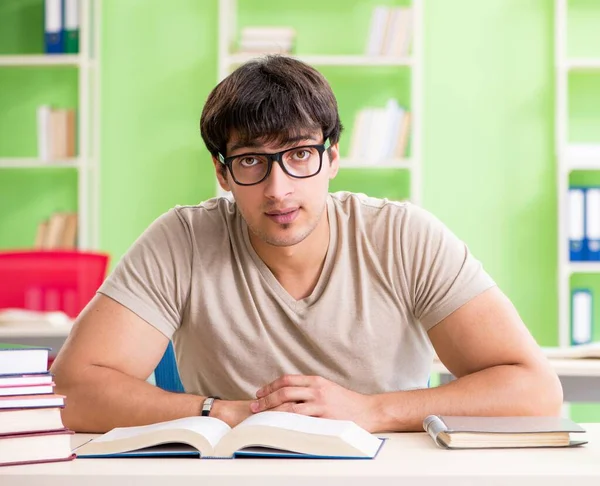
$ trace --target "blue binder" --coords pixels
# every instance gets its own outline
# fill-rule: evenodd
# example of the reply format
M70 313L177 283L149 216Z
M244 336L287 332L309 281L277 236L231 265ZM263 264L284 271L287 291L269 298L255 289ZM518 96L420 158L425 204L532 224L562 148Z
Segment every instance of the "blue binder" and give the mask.
M60 54L64 53L64 42L63 19L63 9L62 0L45 0L44 9L44 38L45 52L48 54Z
M582 261L587 260L587 243L585 239L585 188L581 187L570 187L568 195L568 226L569 230L568 234L569 242L569 257L570 261Z
M600 261L600 187L589 187L586 189L585 200L585 235L586 247L585 252L587 260L594 261Z

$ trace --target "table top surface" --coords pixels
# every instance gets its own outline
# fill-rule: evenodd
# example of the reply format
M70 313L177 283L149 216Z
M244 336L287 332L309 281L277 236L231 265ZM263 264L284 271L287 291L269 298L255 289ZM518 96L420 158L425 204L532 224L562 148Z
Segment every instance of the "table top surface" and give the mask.
M236 478L254 479L253 484L277 484L283 480L319 481L324 480L349 484L361 484L370 479L392 484L399 479L410 479L412 484L438 484L443 477L445 484L476 484L475 480L492 477L510 484L527 484L518 482L544 477L544 484L563 484L567 477L581 484L600 484L600 424L581 424L587 433L571 435L575 439L589 440L587 445L570 448L522 449L448 450L436 447L431 437L424 433L377 434L388 439L375 460L265 459L205 460L194 458L132 458L110 459L77 459L72 462L5 467L0 469L2 486L30 484L36 478L44 477L52 484L75 484L72 478L85 479L86 486L116 480L130 481L143 478L143 484L164 484L167 479L182 484L198 484L199 477L224 480L224 484L233 484ZM96 436L91 434L77 434L72 437L73 448Z

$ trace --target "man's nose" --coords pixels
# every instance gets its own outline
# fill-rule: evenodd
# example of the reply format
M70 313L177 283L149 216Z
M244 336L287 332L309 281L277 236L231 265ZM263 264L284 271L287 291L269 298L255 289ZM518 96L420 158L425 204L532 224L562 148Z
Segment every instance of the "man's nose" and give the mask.
M269 175L265 182L265 196L271 199L276 199L278 200L283 199L289 194L293 193L293 181L291 177L285 173L281 166L275 161L274 161Z

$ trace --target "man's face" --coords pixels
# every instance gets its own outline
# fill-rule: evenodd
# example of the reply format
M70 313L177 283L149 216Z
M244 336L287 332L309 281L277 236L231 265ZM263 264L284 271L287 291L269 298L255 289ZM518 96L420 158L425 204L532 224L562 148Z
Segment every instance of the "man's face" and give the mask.
M252 234L265 243L275 246L291 246L302 242L316 227L324 213L329 186L329 181L337 174L339 158L338 144L329 149L331 156L325 150L320 172L312 177L302 179L294 178L284 172L279 164L274 161L269 176L265 180L257 184L249 186L238 185L233 179L230 172L223 178L219 161L214 161L220 185L226 191L232 191L240 211ZM228 143L226 156L230 157L250 153L273 153L307 145L320 144L324 142L321 134L308 133L300 138L281 145L269 144L258 144L250 146L238 144L234 136ZM291 155L300 158L305 156L304 152L300 151ZM253 164L253 158L243 162L248 166Z

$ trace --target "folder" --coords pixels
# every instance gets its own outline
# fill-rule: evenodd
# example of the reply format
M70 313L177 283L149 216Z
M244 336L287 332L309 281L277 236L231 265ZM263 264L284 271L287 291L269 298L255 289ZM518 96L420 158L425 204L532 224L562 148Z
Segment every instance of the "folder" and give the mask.
M64 0L64 20L63 29L64 49L65 53L79 53L79 0Z
M571 343L574 345L590 343L592 341L593 315L593 302L591 289L575 289L572 291L571 314Z
M583 261L587 259L586 256L585 227L585 189L573 187L569 189L568 200L568 221L569 255L570 261Z
M585 230L586 252L587 260L600 261L600 188L596 187L590 187L592 188L587 188L585 196Z
M60 54L64 53L63 33L62 4L62 0L45 0L44 9L45 7L44 34L45 53L49 54Z

